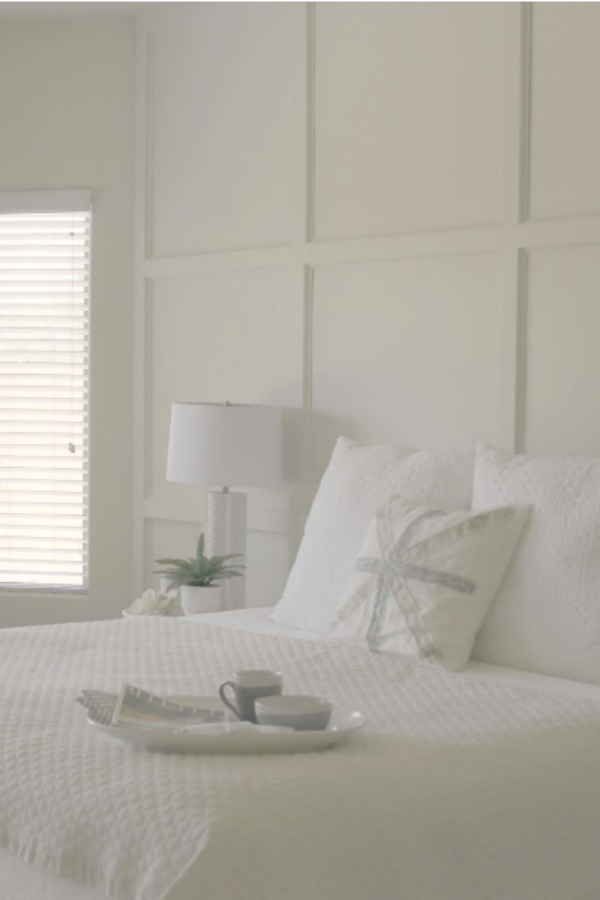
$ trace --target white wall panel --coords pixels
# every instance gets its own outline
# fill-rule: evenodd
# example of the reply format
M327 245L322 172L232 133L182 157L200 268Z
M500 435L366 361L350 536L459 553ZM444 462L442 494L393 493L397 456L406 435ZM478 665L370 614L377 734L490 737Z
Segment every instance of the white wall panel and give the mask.
M503 4L419 3L325 3L316 5L316 79L315 130L316 238L359 236L496 223L501 215Z
M165 483L166 453L171 401L222 401L272 404L298 410L302 404L303 378L303 272L293 269L268 270L163 279L155 283L150 326L149 346L151 362L150 446L152 450L150 488L151 495L175 498L182 487ZM291 477L298 470L290 440L286 463ZM288 432L294 433L298 424L288 416Z
M598 407L600 392L600 296L600 245L536 250L529 255L529 291L527 333L526 450L531 451L600 455L600 418Z
M313 398L315 414L315 464L318 472L338 433L366 442L388 440L424 448L468 443L480 437L500 443L506 436L502 431L501 394L503 365L511 359L511 348L502 345L502 336L506 332L500 286L500 262L494 255L415 260L319 269L315 272Z
M153 255L165 256L289 242L302 238L304 230L303 198L305 163L305 12L302 4L229 4L191 3L183 18L176 15L155 30L153 60L151 181L153 204Z
M532 218L560 217L578 215L600 214L600 54L598 50L600 39L600 3L534 3L533 9L532 54L531 182L530 211Z
M246 593L248 605L270 605L278 600L292 559L298 489L291 483L302 478L301 411L304 387L303 358L304 277L301 267L221 273L160 279L154 283L152 300L148 305L148 405L146 450L147 486L145 509L147 522L143 564L144 585L153 584L153 560L163 556L184 556L193 550L195 537L203 527L203 492L214 486L172 485L165 478L170 408L172 400L223 401L273 404L284 408L284 457L286 482L277 488L248 490L248 532Z

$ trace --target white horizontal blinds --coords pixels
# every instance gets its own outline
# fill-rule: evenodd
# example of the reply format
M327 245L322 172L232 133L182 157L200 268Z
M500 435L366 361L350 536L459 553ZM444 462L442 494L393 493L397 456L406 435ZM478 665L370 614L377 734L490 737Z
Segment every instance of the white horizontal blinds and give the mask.
M90 224L89 193L77 192L70 194L0 194L0 585L24 588L81 589L87 587L88 557L88 491Z

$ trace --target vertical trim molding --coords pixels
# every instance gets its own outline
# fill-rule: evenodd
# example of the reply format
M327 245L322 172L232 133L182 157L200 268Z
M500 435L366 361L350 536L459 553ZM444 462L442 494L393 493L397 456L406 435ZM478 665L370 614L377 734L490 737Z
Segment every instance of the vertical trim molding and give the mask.
M502 303L504 332L501 345L506 348L506 354L500 360L502 374L499 387L500 432L503 446L515 452L523 452L525 441L526 409L527 323L527 252L521 249L505 251L502 275Z
M136 120L135 185L134 218L135 223L134 246L135 263L134 270L134 345L133 394L134 398L133 421L133 454L132 477L133 533L132 595L137 596L142 589L145 566L146 540L146 530L143 511L146 491L145 462L146 411L149 394L146 381L147 334L146 329L146 298L147 284L144 274L144 267L149 249L149 152L151 106L153 99L150 91L151 41L147 24L142 18L136 22Z
M520 80L520 129L519 152L520 163L519 168L519 222L524 222L529 219L530 209L531 136L532 75L532 44L533 6L531 2L520 4L521 38Z
M307 7L306 39L306 154L305 239L309 244L315 237L316 219L316 188L315 179L316 157L316 14L316 6L315 2L308 2Z
M502 181L504 222L517 224L526 220L528 216L529 202L530 126L531 86L531 3L517 4L505 4L504 19L503 125L503 162Z
M144 228L145 258L151 258L154 254L154 201L153 178L154 152L153 142L154 134L155 88L155 42L154 35L147 28L146 33L146 68L145 113L144 130L140 133L144 134L144 163L143 167L146 203Z
M152 492L153 451L152 440L152 400L154 384L153 369L153 359L151 351L151 339L154 329L154 283L147 280L145 287L143 317L143 351L142 360L143 380L145 388L143 407L143 440L142 455L140 460L143 483L143 499L146 500Z
M516 348L515 352L516 362L515 430L515 439L514 448L515 452L524 452L526 448L527 384L527 323L528 301L528 253L521 248L517 253L516 315Z
M303 269L304 285L304 302L303 367L303 446L302 450L303 458L303 469L302 473L303 491L307 502L307 493L310 489L312 477L311 464L313 398L313 318L314 296L314 273L312 268L304 265Z

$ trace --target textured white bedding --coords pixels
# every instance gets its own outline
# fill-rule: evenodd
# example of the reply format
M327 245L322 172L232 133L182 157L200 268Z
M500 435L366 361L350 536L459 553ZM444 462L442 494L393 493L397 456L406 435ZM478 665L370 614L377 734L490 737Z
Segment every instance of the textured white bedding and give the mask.
M204 617L204 622L145 618L4 631L0 636L0 713L3 722L4 764L0 772L0 843L22 858L37 859L40 869L105 887L116 897L229 900L362 900L367 897L426 900L597 900L600 868L596 845L600 822L599 689L497 671L491 666L456 674L350 647L334 647L314 640L256 633L265 612L238 612L235 630L226 626L232 614ZM241 666L276 666L284 670L287 689L331 694L335 702L358 707L370 716L367 730L346 745L324 753L275 757L182 757L132 752L93 733L73 700L81 687L116 689L124 678L163 693L213 693L219 681ZM72 890L58 879L41 881L36 870L19 862L0 873L0 895L7 900L93 900L102 893Z
M550 692L558 695L600 700L600 686L594 684L547 676L478 661L470 660L464 671L507 683ZM271 607L255 607L189 617L193 620L260 634L271 634L305 640L323 640L323 635L308 630L291 628L280 625L270 619Z
M250 607L248 608L191 616L188 620L218 625L224 627L261 634L268 634L305 640L323 640L323 636L316 632L305 629L292 628L273 621L270 617L272 607Z

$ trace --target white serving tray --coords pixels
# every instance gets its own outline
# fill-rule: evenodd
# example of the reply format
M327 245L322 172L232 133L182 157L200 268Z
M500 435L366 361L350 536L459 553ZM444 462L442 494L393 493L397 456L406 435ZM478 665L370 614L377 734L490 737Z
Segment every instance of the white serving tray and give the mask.
M231 731L213 730L182 732L163 728L155 729L126 726L102 725L88 715L87 721L90 726L107 737L124 743L136 749L163 752L193 754L264 754L306 752L324 750L347 738L364 725L366 719L361 712L338 708L334 708L329 726L325 729L316 731L296 731L292 729L270 731L248 728L236 728L233 722ZM204 708L218 710L223 708L220 699L212 697L193 697L194 705ZM178 697L173 699L183 702L189 702L193 699Z

